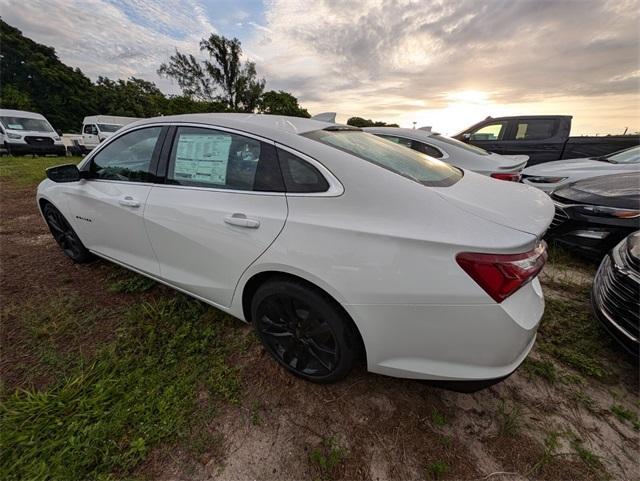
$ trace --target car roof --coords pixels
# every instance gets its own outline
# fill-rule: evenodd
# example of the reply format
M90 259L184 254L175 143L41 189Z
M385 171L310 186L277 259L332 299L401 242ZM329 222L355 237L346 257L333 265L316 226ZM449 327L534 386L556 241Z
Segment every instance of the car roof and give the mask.
M278 115L260 114L226 113L203 113L199 114L188 114L156 117L140 120L126 126L128 129L147 124L162 122L167 123L196 123L214 126L233 128L272 138L280 134L302 134L334 126L341 127L337 124L305 118Z
M44 119L45 117L41 114L33 112L17 110L7 109L0 109L0 116L10 116L26 118L39 119Z

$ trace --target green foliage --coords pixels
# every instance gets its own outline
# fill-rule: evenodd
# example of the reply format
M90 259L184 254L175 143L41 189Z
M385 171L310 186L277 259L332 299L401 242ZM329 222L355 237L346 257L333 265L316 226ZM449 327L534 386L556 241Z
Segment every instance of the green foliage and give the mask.
M527 358L522 366L524 370L530 377L537 376L542 378L552 384L557 380L557 372L553 363L547 360L538 360L531 358Z
M312 450L310 457L311 463L316 466L320 474L321 479L326 480L333 479L336 469L342 462L346 455L346 450L338 445L337 441L332 437L323 440L320 446Z
M309 118L310 116L307 110L300 107L296 98L292 95L284 91L268 91L263 94L258 105L258 109L262 113L278 115L284 115L298 117Z
M385 122L379 121L374 121L370 119L366 119L359 117L352 117L347 120L347 125L363 128L364 127L380 127L384 126L389 127L398 127L399 125L394 123L390 124Z
M631 423L635 430L640 430L640 422L637 414L629 410L618 404L611 405L610 411L622 422L627 422Z
M1 433L0 478L5 480L84 479L106 479L114 472L127 473L139 463L154 446L188 434L196 404L197 391L207 389L210 399L233 399L238 396L239 384L236 371L225 364L225 354L235 346L224 338L220 312L181 297L138 305L130 309L116 339L97 354L92 365L79 367L75 372L45 391L28 390L15 392L0 404Z
M46 177L45 170L49 167L66 163L79 163L82 157L68 157L64 158L54 157L23 157L5 156L0 158L0 177L4 180L10 180L11 182L20 186L29 186L37 184Z
M447 423L447 419L446 415L438 411L439 410L434 409L431 414L431 420L432 424L436 427L442 427L446 425Z
M202 39L200 43L200 51L208 54L210 59L200 62L192 55L183 54L176 50L175 54L171 56L168 63L163 63L158 70L158 74L176 80L185 96L205 101L215 101L222 102L229 110L251 112L255 110L264 89L265 81L257 77L254 62L241 62L242 51L241 43L237 38L229 39L217 34L211 34L208 39Z
M439 460L432 463L430 463L426 466L425 471L426 476L428 479L439 480L450 470L450 466L445 462L441 460Z
M568 299L559 300L550 298L546 302L545 313L539 330L538 345L543 351L552 355L584 375L602 379L611 372L603 360L603 352L610 340L591 315L588 305Z
M139 274L124 270L117 271L114 275L110 277L110 282L108 286L110 292L131 294L145 292L152 288L157 284L154 280Z
M522 422L521 417L521 409L519 405L513 405L510 407L502 400L498 407L498 413L499 435L513 436L520 430Z
M79 132L85 116L98 114L137 117L147 117L188 113L233 111L254 112L261 104L264 112L309 117L308 112L297 105L297 99L286 92L272 92L262 101L265 81L257 77L254 62L241 62L240 40L227 38L214 34L200 42L200 49L208 53L211 59L200 64L193 56L176 53L167 64L161 64L158 73L176 79L184 94L180 96L165 96L154 83L134 77L116 80L100 77L95 84L78 69L71 68L59 60L54 49L37 43L23 36L19 30L0 20L0 42L2 46L0 94L0 107L38 112L43 114L55 128L68 132Z

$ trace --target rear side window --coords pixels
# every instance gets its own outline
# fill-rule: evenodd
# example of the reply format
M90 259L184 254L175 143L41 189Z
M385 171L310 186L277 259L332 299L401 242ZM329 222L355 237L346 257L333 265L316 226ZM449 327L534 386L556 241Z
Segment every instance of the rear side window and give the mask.
M544 140L553 137L556 129L556 121L553 119L536 119L532 120L518 121L515 136L515 140Z
M438 149L430 145L414 140L412 143L412 148L415 150L424 154L438 159L443 157L443 153Z
M383 134L373 134L376 135L382 138L403 146L410 148L412 148L412 141L409 139Z
M491 141L502 140L502 139L506 130L507 121L499 121L482 126L474 131L470 135L470 140L479 141Z
M444 187L452 185L462 178L462 171L446 163L429 157L414 150L399 146L368 133L357 130L316 130L302 135L355 156L376 165L427 186Z
M323 175L314 166L295 155L285 150L278 148L277 153L283 175L286 191L292 193L317 193L326 192L329 188L329 184Z
M92 158L90 166L91 177L96 179L125 181L148 182L153 181L153 176L150 171L151 164L158 139L162 131L162 127L150 127L136 130L121 136L106 146Z
M275 151L275 147L252 138L220 130L191 127L179 127L176 132L171 153L167 183L172 184L235 190L283 192L284 186Z

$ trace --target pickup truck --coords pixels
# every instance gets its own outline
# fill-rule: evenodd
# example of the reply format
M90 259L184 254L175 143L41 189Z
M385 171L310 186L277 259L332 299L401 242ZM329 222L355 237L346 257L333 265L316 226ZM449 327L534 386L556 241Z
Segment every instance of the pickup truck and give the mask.
M453 137L457 139L499 154L514 155L524 154L529 156L528 166L561 159L598 157L640 144L640 135L570 136L572 116L561 116L557 115L539 116L526 116L504 117L495 118L489 117Z

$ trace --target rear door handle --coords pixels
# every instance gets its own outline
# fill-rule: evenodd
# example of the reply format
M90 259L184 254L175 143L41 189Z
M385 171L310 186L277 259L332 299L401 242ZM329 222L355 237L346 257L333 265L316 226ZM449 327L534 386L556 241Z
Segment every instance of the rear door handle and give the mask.
M133 197L131 196L125 196L121 198L118 201L120 205L121 205L129 207L136 208L140 206L140 202Z
M231 225L248 228L258 228L260 225L260 221L255 219L247 218L246 214L239 213L235 213L232 215L224 217L224 222Z

